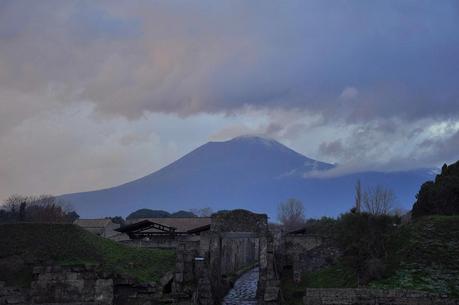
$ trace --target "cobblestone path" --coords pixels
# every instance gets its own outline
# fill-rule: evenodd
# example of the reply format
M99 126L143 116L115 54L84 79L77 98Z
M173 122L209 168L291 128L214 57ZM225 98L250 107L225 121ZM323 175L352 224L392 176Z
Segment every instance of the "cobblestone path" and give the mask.
M233 288L229 292L224 299L222 305L257 305L256 294L259 275L259 271L258 267L249 271L241 276L236 282Z

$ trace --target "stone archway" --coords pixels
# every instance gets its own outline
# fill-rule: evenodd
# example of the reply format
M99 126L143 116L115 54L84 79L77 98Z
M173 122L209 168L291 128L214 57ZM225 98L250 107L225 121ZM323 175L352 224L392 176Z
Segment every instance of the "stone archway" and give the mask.
M275 269L273 242L272 237L268 229L267 214L258 214L245 210L234 210L229 212L213 214L210 229L206 232L202 232L198 238L189 238L178 244L177 251L177 265L175 279L175 292L179 292L194 290L192 303L202 305L218 305L231 287L230 276L238 273L246 267L258 265L259 274L257 292L258 304L277 304L279 292L279 283ZM189 283L194 283L195 288L190 288Z
M230 287L226 279L229 274L233 274L250 265L258 264L259 268L259 274L257 295L263 295L267 276L267 254L269 233L268 228L267 215L254 213L244 210L234 210L234 211L213 215L211 225L210 233L209 256L209 273L211 278L212 288L215 300L221 300Z

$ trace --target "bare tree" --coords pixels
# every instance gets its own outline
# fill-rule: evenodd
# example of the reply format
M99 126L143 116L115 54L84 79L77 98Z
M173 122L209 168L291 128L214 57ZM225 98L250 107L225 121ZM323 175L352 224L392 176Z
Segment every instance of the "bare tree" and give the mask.
M391 213L395 207L395 195L392 190L380 185L372 188L368 188L363 194L363 208L365 212L376 215L386 215Z
M357 181L355 187L355 210L358 214L359 213L361 212L362 200L362 192L360 179L358 180Z
M4 206L6 213L6 217L13 221L46 222L70 222L71 218L69 216L70 212L70 205L68 205L64 202L51 195L30 196L12 195L4 202Z
M290 231L298 228L304 225L305 221L304 210L304 206L302 202L297 199L291 198L286 201L278 205L278 217L279 221L283 224L286 230Z
M16 194L12 195L6 199L3 205L6 211L14 213L18 212L20 207L21 203L30 201L29 200L29 197Z

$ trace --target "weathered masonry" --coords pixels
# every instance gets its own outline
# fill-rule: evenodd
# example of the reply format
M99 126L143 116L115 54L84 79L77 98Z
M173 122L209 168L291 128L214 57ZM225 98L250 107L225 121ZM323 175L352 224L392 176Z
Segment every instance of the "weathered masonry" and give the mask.
M303 299L304 305L346 305L350 304L361 305L371 305L375 304L384 305L459 305L459 300L449 299L438 294L425 292L405 290L399 290L393 289L389 290L371 289L316 289L308 288Z
M200 232L199 238L191 238L183 240L177 247L177 261L173 287L176 294L182 294L190 296L195 304L201 304L212 305L219 304L228 291L235 276L242 271L255 265L259 265L259 275L257 295L260 304L278 304L279 296L279 283L277 270L275 264L275 255L272 237L268 230L267 215L253 213L243 210L235 210L227 213L215 214L212 218L210 230Z

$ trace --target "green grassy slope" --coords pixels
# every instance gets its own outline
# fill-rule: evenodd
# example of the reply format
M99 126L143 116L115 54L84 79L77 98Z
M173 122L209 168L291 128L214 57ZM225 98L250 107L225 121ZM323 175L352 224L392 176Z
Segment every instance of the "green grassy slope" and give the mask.
M3 269L11 271L0 272L0 280L5 280L11 282L26 283L31 273L31 269L34 264L43 264L51 261L65 265L88 264L98 264L102 270L128 276L140 282L157 281L165 273L174 268L175 260L175 252L170 250L154 250L131 248L92 234L74 225L66 224L6 224L0 226L0 264L3 260Z
M381 280L370 283L371 287L394 288L402 288L423 290L447 294L458 297L459 295L459 216L433 216L420 219L418 221L402 226L400 230L391 242L387 276Z
M386 269L384 278L370 282L369 286L376 288L401 288L428 291L438 293L447 294L452 297L459 297L459 216L432 216L423 218L411 223L400 226L392 235L387 237L387 257L385 261ZM292 274L287 274L283 277L282 284L283 293L289 305L300 304L306 287L315 288L352 288L357 286L355 273L340 263L315 272L304 274L301 283L294 283L291 279Z

